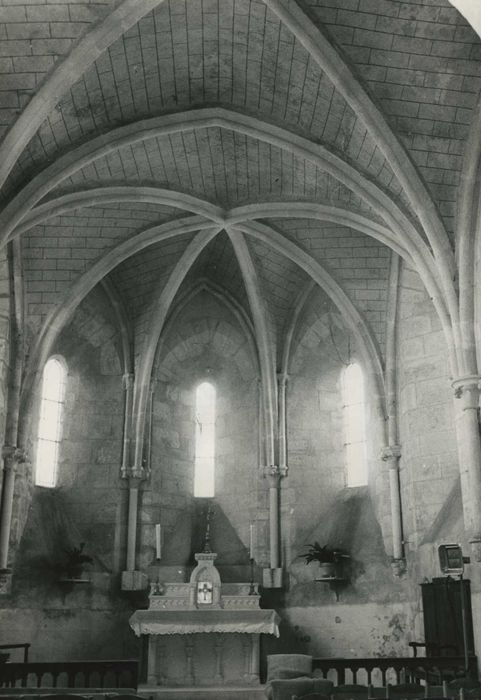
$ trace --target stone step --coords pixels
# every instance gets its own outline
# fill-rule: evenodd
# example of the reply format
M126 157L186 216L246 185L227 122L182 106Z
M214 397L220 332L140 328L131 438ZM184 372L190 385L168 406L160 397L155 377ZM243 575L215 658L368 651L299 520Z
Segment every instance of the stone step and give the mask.
M152 698L152 700L265 700L264 690L265 686L261 685L255 686L223 686L201 687L198 686L186 687L149 686L143 685L138 688L138 695L147 698Z

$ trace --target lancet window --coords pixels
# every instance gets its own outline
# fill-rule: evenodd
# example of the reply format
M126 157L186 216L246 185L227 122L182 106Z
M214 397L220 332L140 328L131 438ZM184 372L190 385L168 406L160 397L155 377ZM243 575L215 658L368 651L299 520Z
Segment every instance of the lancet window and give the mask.
M67 371L67 367L64 359L57 356L51 358L46 362L43 373L39 422L37 436L35 482L37 486L52 487L56 486L59 454L59 447L62 435L62 428L64 413L65 390Z
M346 483L348 487L362 486L368 484L368 474L366 450L365 409L364 378L361 366L357 363L351 363L343 370L341 379L344 426L344 438L346 473Z
M195 395L195 453L194 476L194 496L207 498L215 496L215 431L216 409L216 389L210 382L204 382L198 385Z

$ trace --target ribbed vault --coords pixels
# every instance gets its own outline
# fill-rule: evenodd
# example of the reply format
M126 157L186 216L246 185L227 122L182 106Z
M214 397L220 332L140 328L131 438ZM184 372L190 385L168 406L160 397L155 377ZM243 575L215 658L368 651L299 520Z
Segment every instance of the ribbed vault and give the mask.
M322 286L362 349L382 395L391 256L399 255L418 271L441 319L453 375L468 369L460 327L453 225L463 152L481 79L479 44L462 18L443 0L434 5L415 2L367 3L347 9L341 0L301 3L282 0L122 1L75 27L76 46L65 45L64 62L43 62L51 72L38 88L29 88L27 108L0 148L2 174L11 171L1 196L5 205L0 214L2 243L21 239L29 357L23 396L28 396L35 375L63 325L97 284L102 284L131 339L135 356L136 464L141 456L149 382L155 354L178 301L202 284L209 285L245 318L254 335L264 393L265 420L276 433L276 376L293 333L292 318L301 315L302 290ZM15 144L12 134L32 117Z

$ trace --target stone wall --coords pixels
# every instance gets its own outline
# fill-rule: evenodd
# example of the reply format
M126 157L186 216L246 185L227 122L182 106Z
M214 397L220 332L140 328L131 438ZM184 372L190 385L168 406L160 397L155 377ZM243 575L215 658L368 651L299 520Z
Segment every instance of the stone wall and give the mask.
M459 476L454 419L453 395L449 373L446 346L440 322L417 274L403 265L400 282L398 346L398 375L400 434L402 447L401 470L400 474L403 500L405 538L410 550L415 550L422 541Z
M283 514L283 527L288 529L290 537L290 586L282 612L285 621L297 638L303 640L310 652L319 656L349 656L401 654L408 652L407 642L412 619L412 608L407 584L393 577L385 544L392 534L382 532L378 500L389 503L389 492L377 493L379 486L378 473L384 466L380 459L379 423L384 422L371 400L372 393L366 376L366 432L368 445L369 487L347 487L341 389L341 375L348 362L357 361L363 366L359 349L336 309L322 293L315 292L300 322L293 347L288 383L288 453L289 475L283 484L283 497L287 496L290 505ZM305 551L305 545L314 541L342 550L351 557L342 561L344 581L334 584L316 582L317 570L315 562L307 565L300 556Z
M232 565L246 563L245 548L249 540L249 523L256 518L256 500L259 487L258 448L257 444L258 392L256 361L249 346L248 340L232 312L207 292L201 292L179 315L172 330L167 333L159 350L153 408L151 463L152 477L143 492L141 538L141 560L144 565L152 561L154 554L154 522L162 522L166 545L162 564L184 564L191 563L194 543L204 545L195 536L198 511L193 494L195 430L194 396L196 387L203 381L210 381L216 388L216 438L215 507L220 510L214 518L224 518L228 529L214 528L212 546L219 554L218 565ZM259 534L260 551L267 549L267 535L264 527ZM260 521L266 523L265 511ZM215 540L216 532L221 539Z
M68 366L63 434L59 458L57 489L50 489L34 486L35 438L39 405L39 386L34 397L28 442L33 464L27 465L23 477L17 478L12 537L12 551L16 551L12 598L1 600L0 616L1 642L8 643L31 641L32 659L119 658L138 655L137 644L129 629L127 620L131 610L129 601L120 596L118 574L124 565L125 553L126 492L120 474L123 419L123 399L122 372L117 333L110 308L102 292L94 290L80 306L71 321L60 334L52 353L63 356ZM82 544L93 562L86 566L91 583L74 583L63 581L70 576L65 568L67 551Z
M443 540L464 541L452 401L444 341L435 312L416 274L403 267L400 286L398 351L400 439L402 445L401 484L408 571L402 579L395 578L390 564L389 493L384 464L379 458L384 419L367 384L366 418L370 477L369 487L346 488L340 376L349 360L362 360L358 347L332 303L319 290L311 295L294 334L287 392L287 433L289 476L281 482L282 550L289 576L282 600L266 590L263 604L276 606L284 620L282 642L267 642L266 651L292 645L323 656L408 654L408 641L423 638L419 585L424 576L438 576L436 545ZM124 482L119 478L123 415L122 363L110 309L101 293L96 291L82 304L57 341L53 352L64 355L69 368L66 414L60 462L59 488L54 491L34 488L26 523L16 514L17 559L13 601L0 614L10 641L38 640L36 654L60 658L92 655L90 636L96 638L95 651L104 656L136 654L136 643L128 628L130 605L119 593L118 574L124 566L127 496ZM249 524L255 521L257 576L268 563L267 483L260 470L258 373L256 356L240 315L207 289L173 311L159 347L154 374L150 447L147 452L151 475L140 491L137 567L161 578L187 577L193 553L203 547L206 502L193 498L195 416L194 391L200 381L211 380L217 388L216 487L212 540L224 581L247 579ZM351 557L344 561L344 579L336 586L315 581L316 570L298 557L312 540L342 548ZM82 542L93 560L90 586L62 588L58 580L59 553ZM160 521L164 533L161 566L155 560L154 524ZM472 571L474 615L481 618L477 577ZM28 480L18 479L18 486L30 494ZM36 426L36 407L30 425Z

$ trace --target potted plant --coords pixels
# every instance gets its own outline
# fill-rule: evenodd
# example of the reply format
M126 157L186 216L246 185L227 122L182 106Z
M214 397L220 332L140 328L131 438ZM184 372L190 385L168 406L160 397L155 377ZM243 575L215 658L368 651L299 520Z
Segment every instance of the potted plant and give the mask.
M79 547L74 546L68 549L64 550L66 556L62 566L64 572L63 581L76 582L81 583L90 581L82 577L85 564L93 564L93 559L88 555L83 553L85 543L80 543Z
M327 545L322 546L316 541L312 544L305 545L309 551L301 555L306 560L306 564L316 561L319 565L319 572L316 578L325 579L337 577L336 565L341 552L337 550L332 549Z

